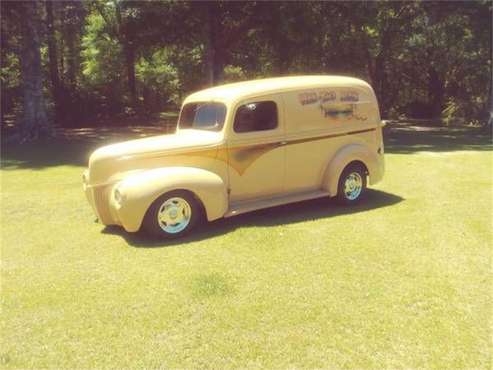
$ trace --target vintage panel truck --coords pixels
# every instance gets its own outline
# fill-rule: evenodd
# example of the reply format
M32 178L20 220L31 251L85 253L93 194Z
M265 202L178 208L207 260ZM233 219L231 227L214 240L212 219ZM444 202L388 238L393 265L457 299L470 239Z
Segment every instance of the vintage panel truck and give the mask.
M106 225L119 224L130 233L142 229L155 236L167 238L178 237L188 232L202 219L210 221L268 207L320 197L335 197L341 203L349 205L359 201L363 197L368 182L373 184L381 180L384 172L384 149L378 104L372 88L365 82L355 78L335 76L299 76L264 79L223 85L196 92L186 98L181 109L176 133L135 140L106 146L97 150L90 156L88 169L83 173L83 185L86 195L100 222Z

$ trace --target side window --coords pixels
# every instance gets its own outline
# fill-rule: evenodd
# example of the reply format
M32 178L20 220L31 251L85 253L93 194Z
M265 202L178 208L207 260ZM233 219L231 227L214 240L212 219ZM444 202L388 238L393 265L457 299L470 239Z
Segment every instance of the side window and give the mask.
M234 121L234 131L238 133L242 133L275 129L278 125L278 116L276 103L272 101L262 101L260 102L255 102L243 105L237 109Z

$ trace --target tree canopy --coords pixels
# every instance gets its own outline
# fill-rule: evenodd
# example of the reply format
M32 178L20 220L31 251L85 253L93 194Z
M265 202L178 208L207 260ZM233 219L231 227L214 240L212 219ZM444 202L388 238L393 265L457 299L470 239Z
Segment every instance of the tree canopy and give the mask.
M215 84L257 78L297 74L338 74L355 76L367 80L376 91L384 118L408 117L434 119L446 124L486 121L491 110L491 37L492 2L486 0L470 1L293 2L159 1L95 0L79 2L49 0L41 2L1 2L1 42L2 126L16 125L27 139L44 134L50 122L65 127L80 126L103 117L122 115L147 115L169 109L176 110L187 93Z

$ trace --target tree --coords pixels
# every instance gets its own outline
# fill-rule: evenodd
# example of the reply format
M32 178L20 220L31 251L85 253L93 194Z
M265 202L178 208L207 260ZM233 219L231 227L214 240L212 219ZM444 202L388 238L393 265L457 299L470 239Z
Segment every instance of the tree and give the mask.
M77 125L85 121L127 113L138 114L172 108L180 103L185 94L220 82L293 74L342 74L363 78L372 84L378 96L383 117L396 117L437 118L446 123L485 120L485 112L493 110L491 82L491 0L460 1L354 2L300 2L154 1L150 2L123 0L56 1L46 0L35 5L11 1L1 2L1 40L2 123L22 115L21 96L25 95L26 115L36 116L32 107L40 107L42 81L49 81L48 108L54 103L57 121L64 126ZM27 24L37 24L44 14L44 27L36 26L36 38ZM26 82L21 89L21 73ZM27 55L37 50L37 56ZM34 86L39 93L33 95ZM26 9L34 7L35 13Z
M434 2L426 2L419 7L414 18L407 27L407 33L405 42L401 49L403 54L399 65L405 67L409 72L409 84L423 102L429 117L448 123L455 121L478 120L487 105L487 92L491 77L491 55L488 51L490 40L491 18L488 17L488 9L491 5L481 2L456 2L452 3ZM392 73L397 73L397 63L393 63Z
M17 21L18 15L16 7L12 3L0 2L0 14L1 18L0 25L1 29L0 46L0 66L1 106L0 110L1 114L1 124L3 128L6 121L20 105L21 98L20 85L21 80L20 71L20 61L18 57L18 53L20 42L20 25Z
M206 36L205 47L205 62L209 83L212 85L222 81L225 67L230 60L231 56L230 50L241 40L246 38L247 33L258 25L258 19L262 13L261 11L263 4L259 4L247 2L231 2L207 1L205 12L200 8L203 4L198 4L197 9L199 15L205 15L205 21L201 16L197 20L205 25L205 32Z
M414 17L416 4L412 2L395 2L387 3L381 2L379 3L362 4L359 12L355 19L358 32L354 35L361 39L368 75L380 103L382 114L386 116L392 103L393 95L389 87L388 68L404 37L407 36L404 29Z
M135 64L138 45L136 41L137 29L137 23L135 19L137 11L138 3L132 3L128 1L114 0L109 6L99 1L93 1L93 5L97 10L106 23L108 34L118 40L121 46L123 51L126 69L127 83L129 93L132 105L136 108L137 102L137 95L135 73Z
M43 76L41 67L40 44L40 27L39 8L37 2L23 2L17 4L19 19L22 25L22 40L20 53L23 89L23 116L20 133L22 141L34 140L50 134L51 128L46 112L45 100L43 94Z
M55 109L55 114L57 118L60 118L61 101L61 94L59 72L58 68L57 47L56 42L54 21L53 6L53 2L49 0L45 0L46 18L47 40L48 50L48 54L49 72L51 85L52 95L54 101Z
M79 1L62 1L57 3L56 3L59 13L60 32L64 47L62 50L64 63L64 86L69 88L72 94L76 89L81 68L80 65L80 51L82 32L86 14L83 3Z

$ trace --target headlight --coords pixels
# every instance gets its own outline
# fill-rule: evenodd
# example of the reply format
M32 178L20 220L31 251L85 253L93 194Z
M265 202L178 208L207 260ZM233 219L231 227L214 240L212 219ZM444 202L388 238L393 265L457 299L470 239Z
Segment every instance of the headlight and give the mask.
M125 196L122 193L120 189L116 188L114 192L114 197L115 201L119 206L125 200Z

